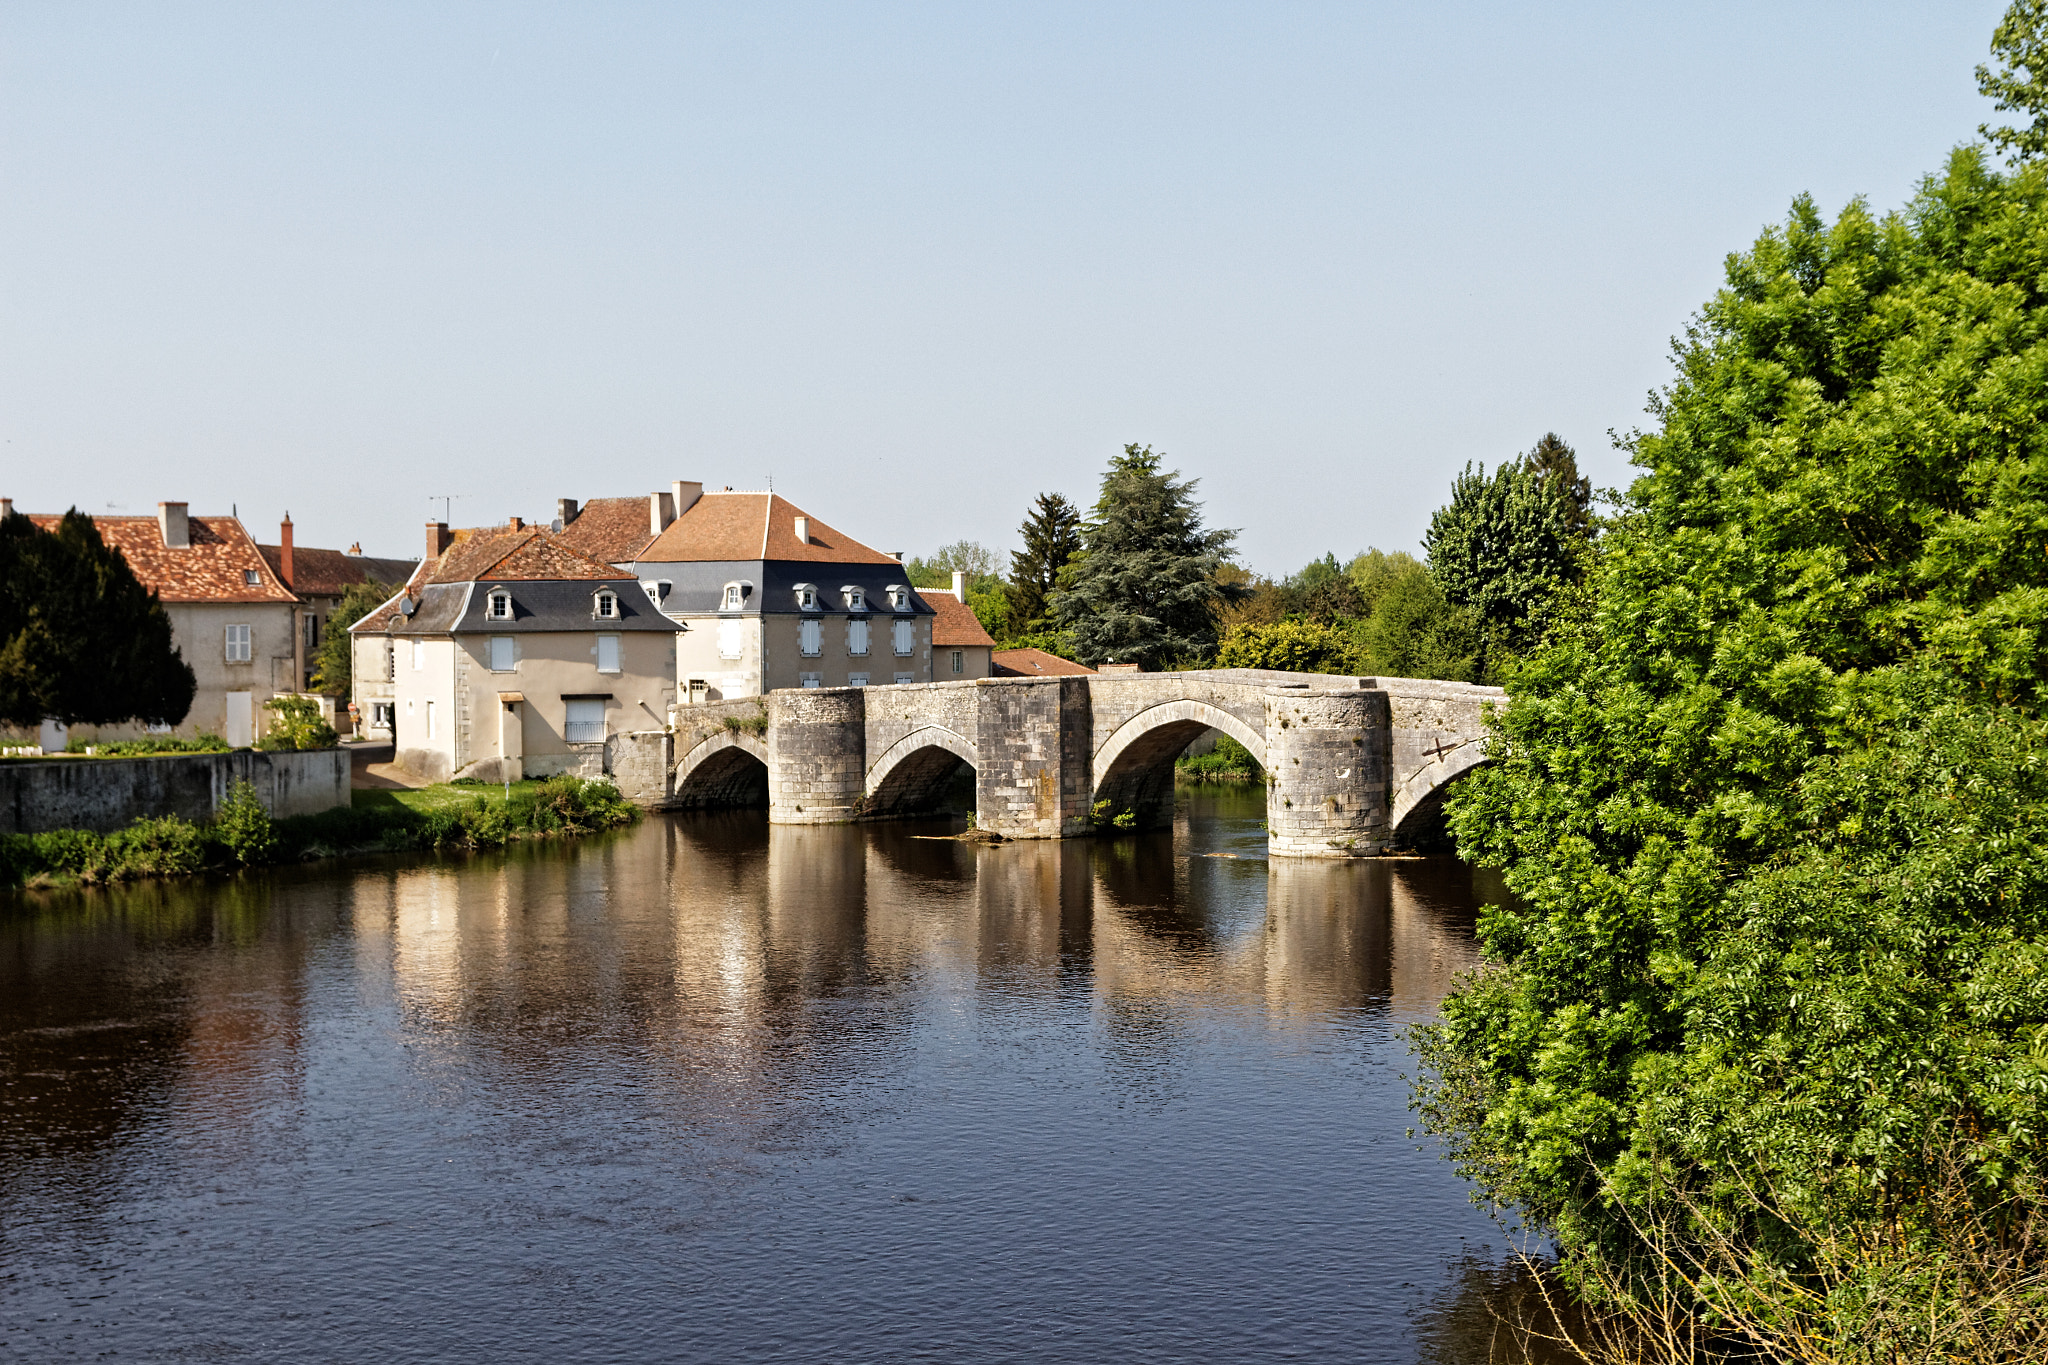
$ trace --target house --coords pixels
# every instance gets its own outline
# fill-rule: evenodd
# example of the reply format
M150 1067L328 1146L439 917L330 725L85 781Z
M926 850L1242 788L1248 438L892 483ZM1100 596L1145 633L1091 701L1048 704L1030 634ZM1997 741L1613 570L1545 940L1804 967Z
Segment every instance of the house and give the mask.
M693 702L759 695L769 690L932 681L934 606L910 587L899 558L869 548L771 492L705 491L699 483L679 481L647 501L649 541L635 549L632 567L650 599L684 628L678 647L678 701ZM574 543L588 543L594 552L627 550L633 537L620 534L622 526L575 541L585 512L567 522L560 535Z
M300 600L281 579L235 516L191 516L186 502L159 502L156 516L96 516L93 521L106 544L119 550L142 585L156 593L171 622L174 644L195 675L196 694L186 718L172 726L146 727L138 723L100 727L77 727L75 734L49 734L48 740L135 738L146 730L182 735L217 734L236 746L248 745L263 733L268 699L297 691L305 672ZM31 520L44 529L55 529L61 515L31 514ZM0 500L0 516L13 509L9 500Z
M372 583L394 589L410 580L416 561L367 557L356 544L346 552L294 546L293 523L287 512L280 524L280 543L256 547L276 577L301 600L302 608L299 625L301 635L299 655L303 662L296 686L310 692L315 657L327 630L327 621L349 588Z
M662 729L675 691L680 625L658 609L632 573L573 549L559 535L512 518L505 526L452 532L442 523L428 524L428 554L403 590L352 627L355 688L371 731L391 734L399 766L431 781L467 776L496 780L569 772L594 777L606 771L605 740L621 731Z
M1094 675L1097 670L1036 648L996 651L993 657L994 676L1069 676Z
M936 613L932 628L935 670L933 679L941 681L972 679L992 676L994 642L965 600L965 574L957 571L953 574L951 591L920 590L920 595L934 607Z

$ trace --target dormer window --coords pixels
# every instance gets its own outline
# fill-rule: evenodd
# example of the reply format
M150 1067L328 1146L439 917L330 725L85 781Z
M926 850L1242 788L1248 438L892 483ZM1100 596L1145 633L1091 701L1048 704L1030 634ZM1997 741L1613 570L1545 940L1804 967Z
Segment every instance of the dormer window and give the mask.
M736 611L743 608L745 596L745 585L739 582L730 582L724 586L720 610L725 611Z
M498 589L490 592L487 601L487 618L493 620L509 620L513 618L512 598L507 590Z
M251 569L244 569L244 580L246 585L251 586L256 586L260 585L260 575L258 571Z
M898 612L905 612L910 610L910 591L906 585L895 584L890 586L886 589L889 598L891 610Z
M808 612L820 610L818 589L815 584L804 583L795 585L794 591L797 604L800 610Z
M845 584L840 590L846 609L850 612L864 612L868 610L864 588Z
M618 598L614 591L607 589L594 594L593 617L602 620L616 620L620 617Z

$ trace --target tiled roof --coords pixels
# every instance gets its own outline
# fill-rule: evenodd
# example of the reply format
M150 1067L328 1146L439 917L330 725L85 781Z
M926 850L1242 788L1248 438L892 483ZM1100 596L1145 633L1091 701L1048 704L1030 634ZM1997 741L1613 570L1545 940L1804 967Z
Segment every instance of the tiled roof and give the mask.
M804 512L776 494L708 492L639 553L640 562L735 561L763 560L854 564L897 564L895 557L876 551L829 527L814 517L808 517L808 541L797 541L793 520Z
M994 643L970 608L949 591L918 589L916 593L933 607L936 614L932 628L932 643L935 648L993 647Z
M425 581L440 584L490 579L496 581L533 580L583 580L621 577L619 569L562 545L556 535L534 528L492 528L473 532L457 541L439 560Z
M144 587L155 590L164 602L292 603L298 600L281 582L236 517L188 517L190 548L166 548L157 518L145 516L101 516L92 518L106 544L119 549ZM62 517L38 513L30 519L45 529L54 529ZM250 570L258 575L255 584L247 581Z
M300 594L315 596L340 596L351 585L374 582L397 586L407 581L414 569L414 562L347 554L332 550L294 546L292 587ZM283 577L281 546L258 545L261 555L281 581Z
M636 498L598 498L584 504L579 514L556 536L560 543L595 559L617 564L633 562L654 538L649 531L650 520L649 499L643 496Z
M1023 648L996 652L991 656L995 676L1072 676L1094 674L1095 670L1036 648Z

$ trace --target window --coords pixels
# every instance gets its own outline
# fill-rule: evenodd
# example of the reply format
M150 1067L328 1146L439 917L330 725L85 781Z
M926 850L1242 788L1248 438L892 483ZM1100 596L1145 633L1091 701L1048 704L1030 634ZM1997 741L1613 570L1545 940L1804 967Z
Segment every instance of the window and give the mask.
M708 696L708 686L706 680L701 678L688 679L687 690L689 702L694 704L706 702Z
M869 674L862 672L849 674L848 685L852 687L859 687L863 688L869 686Z
M596 654L598 671L606 673L616 673L620 671L620 636L613 634L601 634L596 637Z
M392 729L394 722L394 705L390 703L371 703L371 728Z
M855 612L865 612L867 608L864 589L853 585L844 585L841 589L842 598L847 610Z
M893 652L898 656L907 656L913 653L915 645L915 620L910 618L894 620L892 628Z
M817 619L805 619L800 622L800 651L803 656L814 657L822 654L822 622Z
M413 671L422 671L425 666L425 652L423 640L416 639L411 642L411 663Z
M564 739L571 743L601 743L605 737L605 705L602 699L572 699L565 702L566 711Z
M303 618L305 648L309 651L316 649L319 643L319 635L320 619L315 615L309 614Z
M512 600L508 591L495 590L489 593L487 615L488 619L497 620L509 620L513 618Z
M822 687L822 674L814 672L800 673L800 687L806 689L814 689Z
M724 659L738 659L742 657L745 625L739 621L725 621L718 624L718 642L719 656Z
M432 740L437 738L437 706L435 700L429 699L425 704L427 739Z
M744 606L744 586L739 582L725 584L720 611L738 611Z
M850 655L865 656L869 651L869 622L864 619L848 619L847 626L847 650Z
M617 594L608 589L595 594L593 613L595 618L605 620L617 620L620 616Z
M258 586L262 582L259 572L253 569L246 569L243 573L245 585L250 586Z
M905 611L909 609L909 589L904 585L891 585L886 589L891 609L895 611Z
M917 682L914 673L900 672L894 674L894 682L897 684L907 684Z
M513 637L503 636L496 636L490 638L490 669L495 672L510 672L515 670L515 643Z
M227 662L249 662L252 657L251 626L245 624L231 625L225 626L225 658Z
M796 585L794 589L797 604L802 611L814 611L819 610L818 590L814 584L805 583Z
M395 681L395 673L396 669L395 660L396 654L395 643L387 641L384 651L385 655L385 669L387 681Z
M960 675L964 673L964 651L954 650L951 654L951 670L953 674Z

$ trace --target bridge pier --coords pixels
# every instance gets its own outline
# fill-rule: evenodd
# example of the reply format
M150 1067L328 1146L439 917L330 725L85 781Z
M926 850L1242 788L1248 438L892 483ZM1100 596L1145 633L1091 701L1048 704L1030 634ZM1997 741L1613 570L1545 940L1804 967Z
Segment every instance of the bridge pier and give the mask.
M769 818L773 824L824 824L849 822L860 817L866 774L866 695L862 688L777 691L767 694Z
M1379 690L1318 690L1308 686L1281 686L1265 692L1269 852L1270 856L1332 858L1380 856L1390 850L1388 795L1390 705L1387 693Z
M1022 678L985 679L977 682L976 748L980 759L976 776L977 826L1008 838L1058 838L1086 834L1091 828L1092 785L1089 778L1093 728L1088 678L1064 677L1052 679Z

